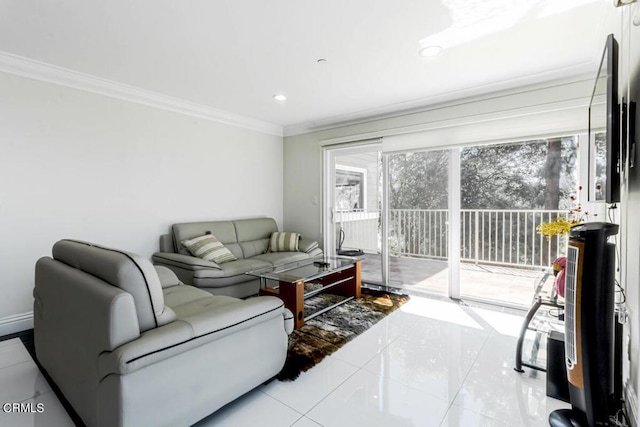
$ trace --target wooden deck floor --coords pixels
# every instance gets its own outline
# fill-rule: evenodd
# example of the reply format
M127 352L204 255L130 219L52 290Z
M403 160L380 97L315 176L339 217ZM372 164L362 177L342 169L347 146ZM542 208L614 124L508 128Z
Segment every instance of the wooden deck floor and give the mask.
M461 263L460 270L460 284L461 296L465 296L489 300L500 304L504 303L526 307L531 306L535 285L543 274L541 270ZM449 277L447 261L440 261L398 257L390 257L390 281L391 285L418 292L428 292L446 295ZM362 256L362 281L381 282L381 266L380 255L366 255ZM548 280L547 287L552 286L552 280Z

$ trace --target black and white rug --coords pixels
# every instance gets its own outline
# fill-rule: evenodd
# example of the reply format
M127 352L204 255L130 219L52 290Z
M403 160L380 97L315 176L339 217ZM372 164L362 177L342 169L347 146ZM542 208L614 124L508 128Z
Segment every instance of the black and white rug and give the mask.
M302 328L293 331L289 338L289 344L287 358L283 368L276 378L282 381L291 381L314 366L327 356L333 353L349 341L368 329L409 300L408 295L399 295L362 288L362 298L351 300L308 321ZM314 312L332 304L343 298L332 294L319 294L305 301L305 313Z

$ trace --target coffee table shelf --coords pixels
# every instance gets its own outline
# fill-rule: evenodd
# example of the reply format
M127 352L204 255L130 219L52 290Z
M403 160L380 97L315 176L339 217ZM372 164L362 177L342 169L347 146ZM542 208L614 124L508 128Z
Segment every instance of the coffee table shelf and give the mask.
M250 272L249 274L260 278L260 295L276 296L283 300L286 306L294 315L294 327L297 329L303 326L305 322L342 304L354 298L361 298L361 264L360 260L353 258L324 258L319 265L317 259L282 267L272 272ZM304 300L319 294L330 289L332 294L343 296L346 298L305 317L304 308ZM305 283L311 283L321 286L315 289L305 292ZM269 286L269 282L276 282L276 286Z

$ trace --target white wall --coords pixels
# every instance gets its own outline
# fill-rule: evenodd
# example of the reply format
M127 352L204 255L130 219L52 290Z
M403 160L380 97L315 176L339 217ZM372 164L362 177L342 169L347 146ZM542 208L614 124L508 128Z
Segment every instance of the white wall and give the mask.
M321 152L318 134L306 134L285 138L284 149L284 203L283 230L295 230L306 238L317 240L322 246L322 189Z
M0 251L0 320L31 311L35 261L40 257L50 254L52 244L59 239L70 238L92 241L149 256L158 249L158 238L175 222L270 216L282 225L283 189L283 157L282 138L254 131L217 123L0 72Z

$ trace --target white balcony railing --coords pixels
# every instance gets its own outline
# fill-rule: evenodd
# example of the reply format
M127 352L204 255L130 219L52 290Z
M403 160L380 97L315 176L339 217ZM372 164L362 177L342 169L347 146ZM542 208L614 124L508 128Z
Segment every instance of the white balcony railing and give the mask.
M379 251L380 215L378 211L370 211L358 210L360 211L337 212L336 217L337 222L342 229L344 241L340 242L340 236L338 236L338 246L342 245L343 248L360 249L366 252L375 253Z
M547 239L536 232L537 225L554 220L558 215L565 218L569 215L567 210L475 210L463 209L461 213L461 228L460 255L462 261L468 262L529 267L547 266L558 256L566 251L567 237ZM434 259L446 259L448 255L448 210L442 209L429 210L419 209L394 209L389 211L389 248L392 256ZM335 218L344 232L343 248L355 248L374 253L380 251L380 212L361 211L359 212L339 212Z

